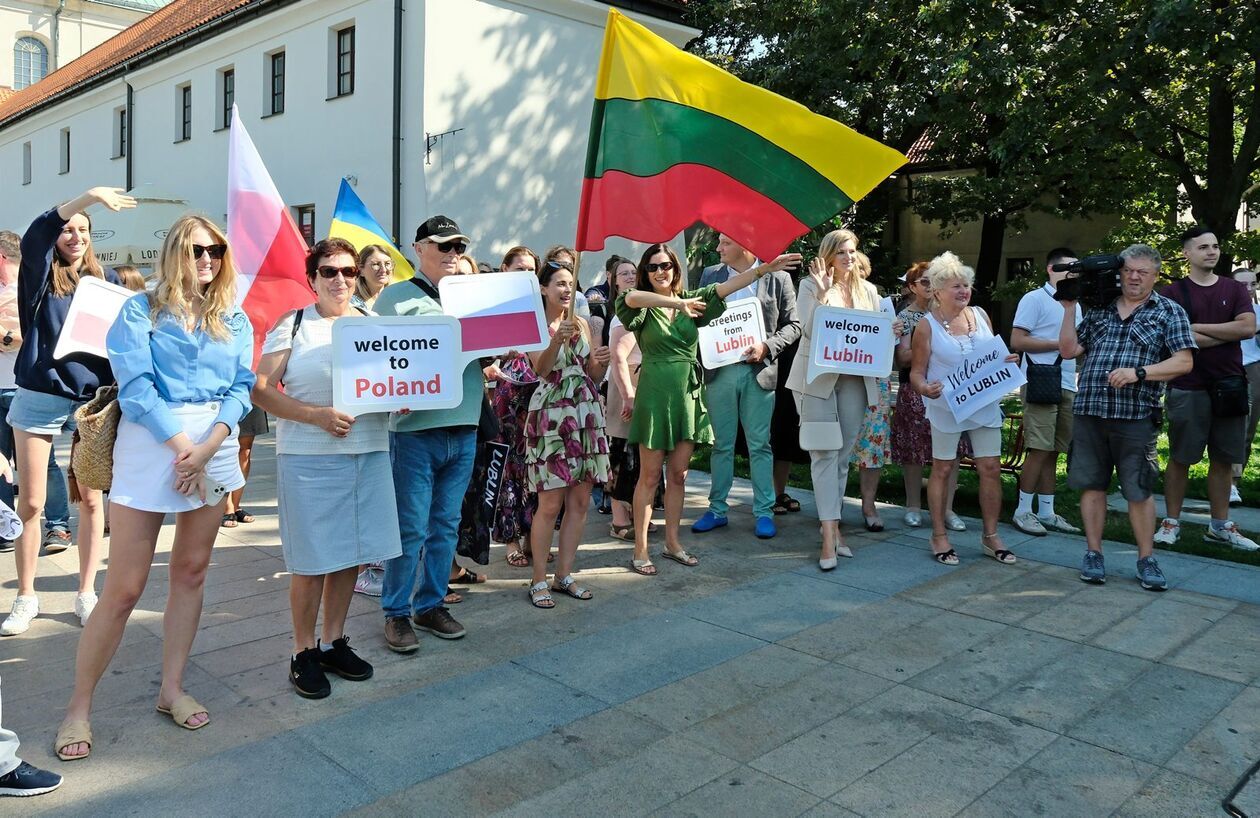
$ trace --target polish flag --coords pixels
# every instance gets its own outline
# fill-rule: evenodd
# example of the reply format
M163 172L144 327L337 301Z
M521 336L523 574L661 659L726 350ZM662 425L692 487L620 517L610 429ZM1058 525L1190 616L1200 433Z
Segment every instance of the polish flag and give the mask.
M258 361L265 336L284 313L310 304L316 299L304 275L308 248L242 123L234 104L232 111L228 160L228 238L238 269L237 298L252 324L254 337L254 364Z

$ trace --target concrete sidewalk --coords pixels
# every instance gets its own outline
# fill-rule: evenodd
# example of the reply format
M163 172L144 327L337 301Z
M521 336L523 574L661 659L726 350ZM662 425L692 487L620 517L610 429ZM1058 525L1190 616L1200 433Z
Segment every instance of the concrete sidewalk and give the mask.
M79 630L72 613L76 551L40 559L42 615L26 635L0 641L5 726L20 733L25 759L68 776L58 793L21 802L22 813L162 815L507 814L941 815L1207 815L1260 751L1260 570L1177 554L1159 556L1173 590L1155 595L1135 586L1131 546L1108 546L1109 584L1086 587L1076 577L1083 541L1060 536L1031 539L1004 525L1006 541L1022 558L1011 567L981 557L978 523L954 539L964 565L941 567L928 557L927 530L902 530L896 509L883 513L889 530L877 535L846 529L857 557L827 575L817 570L817 522L809 512L778 517L779 538L754 539L746 486L737 487L728 528L683 540L702 560L696 569L658 559L659 577L639 577L628 570L630 546L607 537L607 519L592 513L578 566L595 600L558 599L554 611L535 610L526 603L528 572L506 566L501 546L493 550L489 583L473 588L453 611L470 633L457 643L422 637L419 654L403 657L384 650L380 609L370 600L356 597L347 633L377 674L364 684L333 680L333 696L313 703L293 695L285 678L290 647L287 584L276 531L273 448L261 440L246 504L259 521L223 532L208 581L206 608L188 676L188 690L212 711L212 725L189 733L154 712L170 530L165 530L151 582L99 693L93 719L96 742L91 759L64 765L52 756L51 743L68 697ZM686 520L703 510L704 476L694 474ZM14 594L13 563L0 567L4 607Z

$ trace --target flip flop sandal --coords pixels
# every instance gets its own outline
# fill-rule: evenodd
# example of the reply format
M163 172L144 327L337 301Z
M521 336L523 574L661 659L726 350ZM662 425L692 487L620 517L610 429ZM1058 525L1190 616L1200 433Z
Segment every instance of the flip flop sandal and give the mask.
M610 536L616 539L629 542L633 542L634 538L634 530L633 525L625 525L621 526L615 525L611 525L609 530Z
M464 597L457 592L451 591L448 584L447 592L443 598L443 603L447 605L458 604L464 602Z
M463 568L460 574L449 580L450 583L467 585L480 584L487 581L487 576L476 573L465 568Z
M207 709L201 705L191 695L185 694L175 700L169 708L156 707L157 712L170 716L177 725L188 730L198 730L210 723ZM200 713L207 714L207 721L194 725L188 724L188 720Z
M555 608L555 604L550 594L548 586L545 580L530 586L528 593L531 604L536 608L547 609Z
M561 580L559 580L551 585L551 590L565 594L575 599L582 600L588 600L592 599L592 594L589 590L577 585L573 577L570 575Z
M63 724L58 731L55 739L54 750L59 759L63 761L71 761L86 758L90 755L92 742L92 734L90 723L84 719ZM81 755L70 755L63 753L64 749L72 744L87 744L88 750Z
M240 523L250 523L255 522L256 519L254 515L243 509L238 509L235 513L235 519Z
M221 527L230 528L238 526L238 522L234 513L224 513L221 522Z
M698 565L698 559L683 550L677 553L671 552L666 549L660 552L661 557L672 560L687 567L694 567Z
M657 570L651 560L642 560L632 559L630 564L632 571L640 575L652 577L657 575Z

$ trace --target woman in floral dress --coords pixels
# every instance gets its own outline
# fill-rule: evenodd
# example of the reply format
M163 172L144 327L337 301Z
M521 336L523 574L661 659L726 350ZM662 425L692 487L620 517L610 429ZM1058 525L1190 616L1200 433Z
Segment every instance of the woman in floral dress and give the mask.
M533 576L529 594L531 603L538 608L554 608L551 590L579 599L591 599L591 592L577 585L571 573L594 485L609 478L608 448L603 411L594 381L602 377L610 357L608 346L593 347L588 322L572 314L577 283L570 263L554 261L544 263L539 275L551 341L546 349L529 355L539 383L531 399L525 426L526 485L538 494L538 506L532 519L531 538ZM565 511L560 531L554 583L547 585L546 561L560 509Z

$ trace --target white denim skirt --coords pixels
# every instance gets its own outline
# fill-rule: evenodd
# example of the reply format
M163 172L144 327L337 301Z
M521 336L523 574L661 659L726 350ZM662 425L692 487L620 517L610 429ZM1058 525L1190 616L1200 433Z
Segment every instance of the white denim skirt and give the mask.
M197 494L183 495L175 489L175 453L162 442L157 441L148 429L125 418L120 419L115 445L112 484L109 496L111 501L137 510L172 513L196 510L206 505L215 505L222 501L222 496L208 492L204 501ZM243 488L246 482L239 465L237 432L235 427L206 465L206 477L222 485L227 492ZM218 415L220 402L212 401L204 403L173 403L167 404L184 431L194 443L201 443L208 437Z

